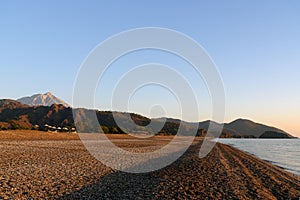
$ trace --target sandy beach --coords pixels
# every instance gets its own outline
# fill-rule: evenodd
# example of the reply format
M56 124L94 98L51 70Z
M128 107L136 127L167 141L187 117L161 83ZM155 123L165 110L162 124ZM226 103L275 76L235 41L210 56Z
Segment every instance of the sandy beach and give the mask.
M223 144L217 144L207 157L200 159L198 155L202 140L198 138L182 157L169 166L157 171L141 174L132 174L116 171L100 163L89 154L76 134L58 133L49 133L34 131L0 131L0 199L300 199L300 177L287 172L273 165L234 148ZM110 135L109 138L124 149L135 148L132 138L124 135ZM154 138L137 143L139 148L144 147L156 149L167 143L171 138L165 137L164 139Z

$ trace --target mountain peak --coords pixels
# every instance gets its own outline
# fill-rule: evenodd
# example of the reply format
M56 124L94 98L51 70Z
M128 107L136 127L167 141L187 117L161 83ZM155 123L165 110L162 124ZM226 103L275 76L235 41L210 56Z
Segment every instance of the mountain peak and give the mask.
M251 120L242 118L239 118L235 120L230 123L244 122L243 123L247 122L251 122L256 123L252 121Z
M54 104L61 104L66 107L70 107L68 104L59 98L53 95L52 93L48 92L44 94L36 94L28 97L24 97L16 100L24 104L31 106L50 106Z

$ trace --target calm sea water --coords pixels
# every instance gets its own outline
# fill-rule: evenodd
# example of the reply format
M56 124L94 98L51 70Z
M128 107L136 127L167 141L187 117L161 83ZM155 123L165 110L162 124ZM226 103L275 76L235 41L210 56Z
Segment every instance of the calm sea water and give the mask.
M218 139L218 143L219 142L230 145L254 155L260 158L285 169L285 170L295 174L300 175L300 139Z

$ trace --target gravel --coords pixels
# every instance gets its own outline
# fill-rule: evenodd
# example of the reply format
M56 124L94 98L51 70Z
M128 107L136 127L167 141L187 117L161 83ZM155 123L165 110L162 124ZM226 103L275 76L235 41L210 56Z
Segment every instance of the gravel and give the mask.
M76 135L70 135L52 134L28 131L20 133L22 137L18 137L18 132L0 132L0 199L300 199L300 177L289 173L277 167L227 145L217 144L213 150L208 156L202 159L198 157L199 150L202 140L198 139L177 161L162 169L150 173L136 174L127 173L114 170L102 164L90 155ZM147 140L142 144L140 139L136 146L140 152L142 147L155 150L168 142L168 137L162 139L158 138ZM125 149L135 148L134 141L123 136L111 136L112 140L119 146Z

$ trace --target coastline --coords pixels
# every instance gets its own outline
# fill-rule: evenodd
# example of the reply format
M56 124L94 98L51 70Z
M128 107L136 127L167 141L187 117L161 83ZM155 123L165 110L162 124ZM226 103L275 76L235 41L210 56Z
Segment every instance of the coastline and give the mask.
M228 145L217 143L213 150L204 159L199 159L198 154L202 141L199 137L181 158L172 164L160 170L143 174L130 174L110 169L96 160L87 152L79 139L61 139L57 140L46 138L14 140L0 140L1 161L0 166L0 199L20 199L33 198L56 199L134 199L203 199L207 198L216 199L298 199L300 195L300 177L285 171L276 166ZM158 139L153 142L144 142L150 147L156 144ZM129 144L125 139L121 146L126 148ZM115 135L118 141L125 136ZM32 132L32 137L37 137L38 132ZM164 139L159 141L168 141Z
M273 139L225 139L221 138L223 139L218 139L218 142L229 145L258 158L277 166L284 170L297 175L300 176L300 156L299 158L300 152L300 140L296 138L292 139L291 138Z

